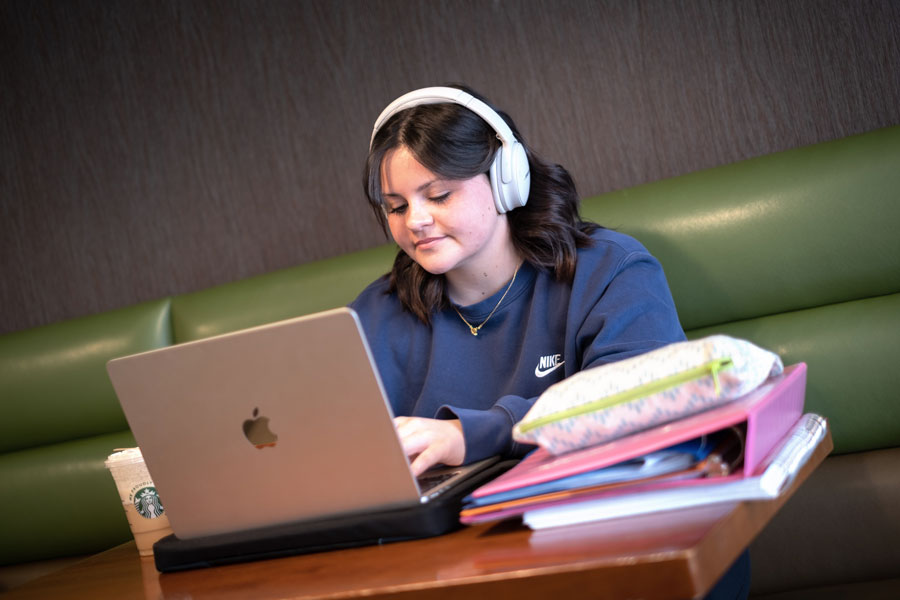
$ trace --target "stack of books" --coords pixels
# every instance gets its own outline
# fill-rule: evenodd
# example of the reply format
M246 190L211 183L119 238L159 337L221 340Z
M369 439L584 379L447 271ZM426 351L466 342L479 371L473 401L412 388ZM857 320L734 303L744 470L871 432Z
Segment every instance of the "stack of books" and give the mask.
M465 501L460 520L468 524L518 517L534 530L711 504L777 497L789 484L827 433L826 419L814 414L803 414L806 379L806 364L793 365L744 397L705 412L603 444L556 456L538 448L505 474L476 490Z

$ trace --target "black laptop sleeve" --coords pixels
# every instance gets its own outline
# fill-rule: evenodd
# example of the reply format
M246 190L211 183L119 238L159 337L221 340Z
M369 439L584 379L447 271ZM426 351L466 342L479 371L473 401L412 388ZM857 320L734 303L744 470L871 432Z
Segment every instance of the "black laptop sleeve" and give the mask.
M510 468L517 461L506 461L494 465L480 472L429 502L409 507L268 527L249 531L182 540L173 535L166 536L154 544L155 567L163 573L308 553L393 542L441 535L461 527L459 516L463 498L480 486Z

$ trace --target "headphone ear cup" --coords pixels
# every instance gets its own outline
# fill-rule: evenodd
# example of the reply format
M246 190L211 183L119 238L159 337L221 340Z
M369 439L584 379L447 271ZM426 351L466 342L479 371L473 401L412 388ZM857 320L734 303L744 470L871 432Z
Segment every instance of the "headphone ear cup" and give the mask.
M489 173L489 177L493 198L497 212L503 214L509 210L505 203L504 196L504 192L500 165L501 161L502 146L496 153L493 161L490 167Z
M512 178L509 185L515 188L514 194L515 200L511 204L510 210L520 207L525 206L529 196L530 188L530 168L526 152L524 146L516 141L513 145L510 163L512 168Z
M490 179L493 196L497 211L501 214L526 205L530 188L530 170L525 149L516 141L511 149L504 145L498 150L490 167Z

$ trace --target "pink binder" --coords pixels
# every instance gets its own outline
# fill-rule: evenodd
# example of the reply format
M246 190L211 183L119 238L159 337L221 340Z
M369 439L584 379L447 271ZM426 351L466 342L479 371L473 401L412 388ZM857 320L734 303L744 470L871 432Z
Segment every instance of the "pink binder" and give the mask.
M732 402L686 418L601 445L557 456L540 449L533 452L511 470L473 492L472 496L479 498L602 468L692 439L711 432L742 424L746 425L746 435L743 476L750 476L802 415L805 393L807 368L805 363L799 363L786 368L782 374L771 378L754 391Z

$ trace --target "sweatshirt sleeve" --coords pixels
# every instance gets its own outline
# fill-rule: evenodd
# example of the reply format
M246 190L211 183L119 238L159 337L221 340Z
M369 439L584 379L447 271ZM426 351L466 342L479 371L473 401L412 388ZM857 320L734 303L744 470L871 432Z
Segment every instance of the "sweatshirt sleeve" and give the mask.
M658 261L641 247L624 254L614 270L611 278L599 285L590 281L582 286L582 293L573 297L569 326L576 334L575 344L580 351L578 371L624 359L650 351L685 338L662 267Z
M487 410L442 406L435 418L446 419L458 418L462 425L466 451L464 463L469 463L496 455L511 457L522 457L535 446L517 443L511 436L513 425L522 419L537 399L508 395L500 398L494 406Z

